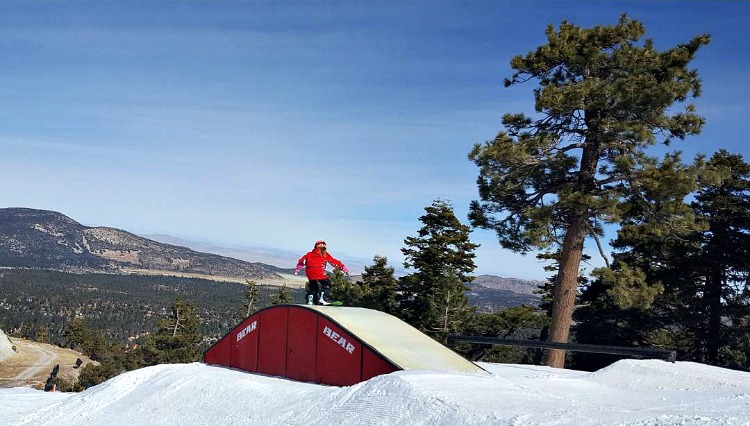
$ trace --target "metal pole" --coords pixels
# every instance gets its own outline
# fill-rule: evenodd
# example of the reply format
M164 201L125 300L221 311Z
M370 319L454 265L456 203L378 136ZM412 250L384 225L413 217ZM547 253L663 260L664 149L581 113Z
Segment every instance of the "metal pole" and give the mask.
M652 348L637 348L618 346L601 345L570 343L548 342L513 339L507 339L479 336L453 335L448 336L448 343L457 342L498 345L528 347L548 349L561 349L573 351L595 353L601 353L636 356L661 359L674 363L676 360L676 351Z

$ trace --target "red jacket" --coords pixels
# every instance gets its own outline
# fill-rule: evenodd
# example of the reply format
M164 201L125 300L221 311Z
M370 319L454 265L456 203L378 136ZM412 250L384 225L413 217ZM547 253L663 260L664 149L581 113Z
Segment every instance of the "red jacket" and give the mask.
M330 264L336 268L346 271L346 268L343 263L336 259L326 252L325 255L321 255L319 249L314 249L303 256L299 259L296 269L298 272L303 267L307 268L305 272L308 279L313 280L318 280L327 279L328 277L325 272L327 264Z

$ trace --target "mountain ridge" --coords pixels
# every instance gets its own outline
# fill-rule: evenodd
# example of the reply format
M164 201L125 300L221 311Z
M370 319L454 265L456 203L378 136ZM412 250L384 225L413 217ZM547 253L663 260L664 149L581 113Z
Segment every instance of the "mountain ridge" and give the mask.
M185 247L157 242L120 229L105 226L95 227L85 226L59 212L25 208L1 208L0 213L0 266L13 267L25 267L62 270L72 272L125 272L140 269L178 273L244 278L249 279L280 278L277 272L262 264L249 262L215 254L199 252Z
M286 282L292 269L249 260L260 258L269 261L279 260L286 265L296 256L287 251L265 248L232 248L213 246L163 234L139 236L120 229L104 226L85 226L59 212L26 208L0 208L0 267L21 267L47 269L69 272L133 273L151 275L182 275L195 278L204 278L245 283L244 280L280 280L293 287L303 286L304 278L297 282ZM470 303L477 306L480 312L488 312L523 304L537 306L541 298L533 292L544 282L479 274L471 283L467 293Z

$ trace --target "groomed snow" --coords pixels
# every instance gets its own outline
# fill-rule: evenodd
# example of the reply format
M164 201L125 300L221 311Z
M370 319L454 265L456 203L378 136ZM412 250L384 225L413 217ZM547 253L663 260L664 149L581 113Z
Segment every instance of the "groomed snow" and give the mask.
M493 375L452 374L423 371L403 371L377 377L350 387L330 387L247 373L198 363L161 365L125 373L79 394L49 393L23 388L0 389L0 424L19 425L250 425L639 425L750 425L750 374L687 362L669 363L657 360L625 360L593 373L525 365L479 364Z

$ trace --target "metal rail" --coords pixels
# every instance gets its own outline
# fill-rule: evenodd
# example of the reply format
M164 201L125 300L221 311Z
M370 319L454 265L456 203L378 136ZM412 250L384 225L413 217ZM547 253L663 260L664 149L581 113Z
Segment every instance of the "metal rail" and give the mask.
M676 360L676 351L662 349L648 348L637 348L618 346L552 342L515 339L508 339L479 336L455 335L450 335L448 338L448 343L460 342L482 344L527 347L549 349L559 349L582 352L597 353L637 356L642 357L660 359L674 363Z

